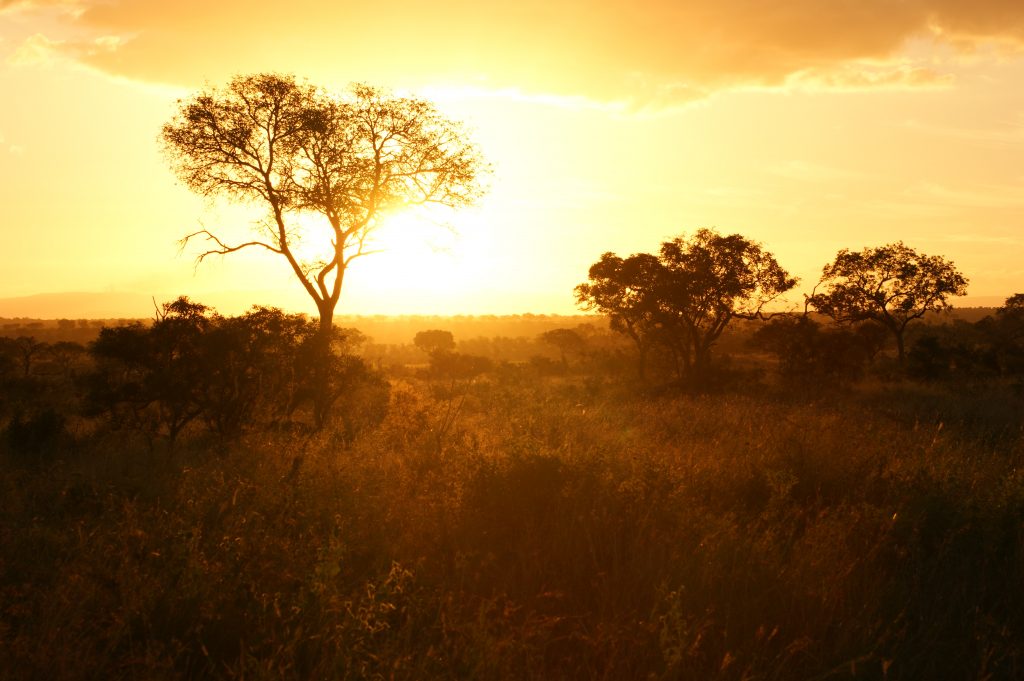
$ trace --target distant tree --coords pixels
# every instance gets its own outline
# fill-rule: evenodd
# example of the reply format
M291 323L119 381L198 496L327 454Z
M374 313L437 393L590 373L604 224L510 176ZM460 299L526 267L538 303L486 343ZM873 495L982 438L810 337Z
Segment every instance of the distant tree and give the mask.
M41 356L48 349L48 344L38 340L33 336L20 336L14 339L6 338L0 338L0 353L8 355L19 366L23 378L28 378L31 374L34 360Z
M433 355L453 351L455 347L454 335L449 331L433 329L417 332L414 337L413 342L415 346L429 355Z
M430 368L430 374L435 377L453 381L470 379L493 369L493 363L490 358L456 352L438 352L431 355Z
M611 329L632 339L638 351L638 373L642 379L645 374L648 354L655 341L656 332L662 320L657 283L663 276L664 268L656 256L648 254L635 254L625 259L607 251L589 270L589 281L575 287L576 300L586 310L596 310L609 316Z
M1003 305L996 310L996 318L1007 338L1013 342L1024 340L1024 293L1017 293L1007 298Z
M825 266L818 286L824 286L826 291L809 296L808 304L840 323L851 323L872 320L884 326L896 339L899 362L903 363L905 357L904 336L908 324L930 312L951 308L949 297L966 295L967 280L955 267L953 263L941 257L921 254L900 242L853 253L846 249L840 251L833 262Z
M546 331L540 335L540 340L545 343L557 349L560 354L560 358L563 368L568 366L568 356L572 354L581 354L585 348L586 344L582 336L575 330L564 328L559 328Z
M985 338L1000 371L1007 374L1017 374L1024 373L1024 294L1018 293L1007 298L1003 306L996 310L995 315L987 317L977 322L976 327Z
M367 241L385 213L410 205L429 204L460 206L473 202L480 192L479 176L484 168L478 152L458 126L422 99L394 96L365 85L354 85L345 98L287 76L259 74L235 77L225 88L208 89L180 103L176 116L163 127L163 142L175 172L187 187L205 196L220 196L263 206L269 219L254 240L230 245L205 229L185 237L184 242L202 235L214 245L198 259L258 247L281 256L318 308L321 334L328 336L350 262L370 252ZM329 249L306 263L296 249L302 237L298 219L302 214L318 217L328 237Z
M738 234L722 235L711 229L700 229L691 238L679 237L662 244L660 259L667 271L660 297L665 311L683 327L690 346L685 360L699 375L708 367L712 347L732 320L738 318L751 319L761 317L765 307L795 286L797 280L789 275L763 246Z
M74 366L86 354L86 348L79 343L68 341L59 341L49 346L49 354L60 368L61 372L65 378L70 377Z
M761 245L738 234L722 235L711 229L700 229L689 239L685 235L663 243L659 255L639 254L623 260L608 252L590 270L590 282L576 286L577 301L588 309L597 309L611 316L612 328L633 338L640 352L642 368L645 356L652 345L664 347L673 355L679 376L703 380L710 362L712 346L733 319L761 317L765 306L793 287L796 282Z

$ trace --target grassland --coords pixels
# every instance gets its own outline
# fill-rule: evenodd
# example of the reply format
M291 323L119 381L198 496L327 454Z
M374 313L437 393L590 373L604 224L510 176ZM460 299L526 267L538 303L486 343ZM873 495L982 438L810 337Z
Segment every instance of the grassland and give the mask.
M707 394L653 393L591 376L539 377L520 367L457 383L393 377L390 411L382 425L349 443L335 433L253 432L232 445L198 434L171 450L147 448L136 436L75 419L53 460L27 463L6 455L0 500L0 669L11 679L1008 679L1024 677L1024 458L1021 399L999 384L954 389L897 382L859 385L856 389L795 394L769 386L737 385Z

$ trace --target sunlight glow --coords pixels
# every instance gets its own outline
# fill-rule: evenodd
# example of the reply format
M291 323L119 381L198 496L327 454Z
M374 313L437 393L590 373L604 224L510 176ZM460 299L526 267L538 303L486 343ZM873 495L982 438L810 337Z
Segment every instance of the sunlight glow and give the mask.
M365 294L379 300L382 308L400 312L416 311L425 305L460 308L451 301L480 303L478 283L483 280L494 257L489 229L482 211L473 209L456 211L409 208L387 217L372 234L366 246L372 253L353 261L345 285L364 290Z

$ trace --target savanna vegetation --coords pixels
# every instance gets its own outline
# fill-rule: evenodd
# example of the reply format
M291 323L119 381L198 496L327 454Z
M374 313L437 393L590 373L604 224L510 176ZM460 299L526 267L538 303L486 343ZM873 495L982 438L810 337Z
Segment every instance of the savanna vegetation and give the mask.
M317 305L317 320L262 306L232 318L184 297L159 306L152 320L113 324L12 322L0 350L0 677L21 679L1017 679L1024 670L1024 293L983 317L956 318L948 312L968 282L950 261L897 244L838 254L798 314L779 301L797 282L762 243L705 229L664 242L656 254L602 255L575 292L582 307L601 314L552 327L550 318L528 318L529 335L470 334L466 319L411 327L400 344L339 324L335 312L347 266L364 254L382 211L415 204L464 205L476 196L484 166L459 129L426 103L359 86L341 98L284 76L245 76L184 101L162 136L177 176L192 190L253 203L267 212L251 242L227 243L205 229L206 257L253 247L276 253ZM318 220L331 247L302 261L296 230L301 218Z
M670 347L651 346L646 381L636 375L637 345L599 324L560 329L520 343L538 353L531 362L482 357L440 328L407 340L419 361L371 366L357 354L368 342L353 330L337 330L331 376L336 409L319 429L305 383L318 375L303 363L319 324L267 308L229 319L188 300L170 302L151 323L107 327L90 346L59 361L56 347L17 339L4 341L0 591L0 665L8 678L665 678L1017 678L1022 671L1024 482L1021 477L1022 338L1019 295L981 322L938 320L909 326L905 367L897 361L891 334L802 315L730 324L698 389L677 381Z

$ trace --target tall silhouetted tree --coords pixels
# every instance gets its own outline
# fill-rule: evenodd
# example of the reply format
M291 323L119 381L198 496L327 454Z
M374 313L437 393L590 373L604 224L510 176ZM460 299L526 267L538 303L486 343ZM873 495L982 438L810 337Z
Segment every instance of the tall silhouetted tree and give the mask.
M480 194L481 157L461 129L425 100L394 96L365 85L353 85L346 96L338 96L289 76L260 74L236 77L226 87L209 89L179 103L177 115L163 127L163 142L177 176L192 190L205 196L219 196L262 206L267 213L265 228L250 241L229 244L206 229L186 237L184 241L201 235L214 245L198 257L231 253L250 247L262 248L282 257L318 308L322 334L328 335L348 267L354 259L369 253L368 239L386 212L416 204L466 205ZM299 215L315 216L328 237L329 248L309 262L301 260L295 249L300 238Z
M825 266L818 286L825 286L825 291L811 296L808 301L814 308L841 323L873 320L883 325L895 337L899 361L903 362L905 357L904 334L909 323L931 312L950 308L949 297L965 295L968 281L951 262L941 257L921 254L900 242L852 253L847 248L840 251L833 262Z

